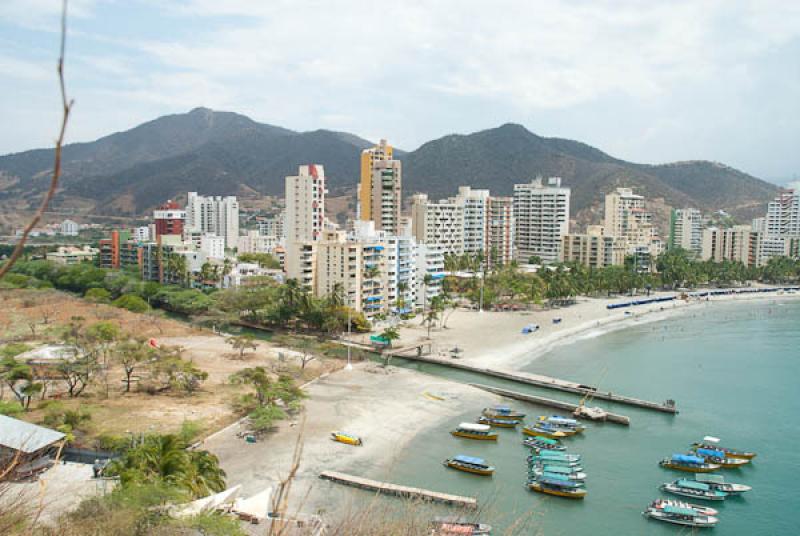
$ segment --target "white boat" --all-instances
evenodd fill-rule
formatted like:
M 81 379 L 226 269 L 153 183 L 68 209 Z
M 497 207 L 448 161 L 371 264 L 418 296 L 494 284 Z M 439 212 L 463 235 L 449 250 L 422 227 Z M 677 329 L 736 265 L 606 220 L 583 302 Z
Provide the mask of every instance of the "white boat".
M 692 508 L 702 515 L 713 516 L 717 516 L 719 512 L 713 508 L 677 500 L 667 499 L 658 499 L 651 503 L 650 507 L 660 509 L 669 506 L 687 508 Z
M 695 475 L 695 480 L 709 486 L 711 490 L 721 491 L 730 494 L 737 494 L 746 492 L 752 490 L 752 487 L 747 485 L 742 484 L 725 482 L 723 475 L 711 474 L 704 474 L 700 473 Z
M 667 506 L 660 508 L 648 507 L 643 514 L 649 518 L 673 524 L 698 528 L 710 528 L 716 526 L 718 519 L 713 516 L 703 515 L 693 508 L 689 508 L 673 506 Z

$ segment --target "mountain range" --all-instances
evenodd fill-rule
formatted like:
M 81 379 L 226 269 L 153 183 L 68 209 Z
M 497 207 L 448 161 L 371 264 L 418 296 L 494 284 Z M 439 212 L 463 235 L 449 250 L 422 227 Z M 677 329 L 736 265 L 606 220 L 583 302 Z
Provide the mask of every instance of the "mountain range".
M 327 130 L 300 132 L 256 122 L 240 114 L 197 108 L 187 113 L 166 116 L 92 142 L 67 145 L 64 150 L 63 178 L 55 206 L 88 206 L 96 214 L 142 215 L 168 198 L 181 198 L 188 191 L 218 195 L 283 194 L 285 176 L 296 172 L 298 164 L 323 163 L 331 191 L 351 190 L 359 180 L 359 152 L 373 143 L 352 134 Z M 403 193 L 426 192 L 434 198 L 453 196 L 459 184 L 491 189 L 494 195 L 511 195 L 514 183 L 527 182 L 538 175 L 563 177 L 563 184 L 572 188 L 572 214 L 580 221 L 596 220 L 604 194 L 618 186 L 631 186 L 664 208 L 691 206 L 707 211 L 724 210 L 743 220 L 764 213 L 766 203 L 773 198 L 779 187 L 725 165 L 704 160 L 654 165 L 626 162 L 583 143 L 566 139 L 541 137 L 516 124 L 508 124 L 466 135 L 453 134 L 433 140 L 410 152 L 396 150 L 396 157 L 403 161 Z M 47 185 L 53 159 L 53 149 L 39 149 L 0 156 L 0 201 L 35 203 Z

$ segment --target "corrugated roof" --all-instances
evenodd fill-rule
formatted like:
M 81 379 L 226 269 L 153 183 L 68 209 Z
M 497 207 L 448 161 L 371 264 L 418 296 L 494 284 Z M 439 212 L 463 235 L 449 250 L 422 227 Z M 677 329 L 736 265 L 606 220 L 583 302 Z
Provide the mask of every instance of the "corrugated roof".
M 28 453 L 34 452 L 64 438 L 65 434 L 54 430 L 2 415 L 0 415 L 0 446 Z

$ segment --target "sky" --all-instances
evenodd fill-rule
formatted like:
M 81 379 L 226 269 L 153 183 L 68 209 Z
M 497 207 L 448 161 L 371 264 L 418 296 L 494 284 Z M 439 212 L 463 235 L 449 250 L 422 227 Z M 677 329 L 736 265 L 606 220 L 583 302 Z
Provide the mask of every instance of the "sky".
M 66 71 L 68 94 L 76 101 L 67 141 L 89 141 L 167 114 L 182 113 L 199 106 L 242 113 L 258 121 L 298 130 L 331 129 L 351 132 L 372 140 L 384 138 L 406 151 L 446 134 L 474 132 L 509 122 L 520 123 L 536 134 L 577 139 L 629 161 L 652 163 L 698 159 L 719 161 L 770 181 L 800 180 L 800 0 L 605 1 L 601 0 L 457 0 L 382 2 L 331 0 L 71 0 L 69 11 Z M 58 53 L 60 0 L 1 0 L 0 13 L 0 154 L 50 146 L 56 137 L 59 103 L 55 66 Z

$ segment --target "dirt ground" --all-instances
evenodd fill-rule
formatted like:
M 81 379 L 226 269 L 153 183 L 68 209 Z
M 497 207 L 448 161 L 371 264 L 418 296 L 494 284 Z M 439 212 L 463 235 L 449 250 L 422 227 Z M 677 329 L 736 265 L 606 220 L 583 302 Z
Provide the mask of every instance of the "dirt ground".
M 78 434 L 79 443 L 90 445 L 96 437 L 107 434 L 121 436 L 153 432 L 173 432 L 179 430 L 185 421 L 193 421 L 200 429 L 201 437 L 238 420 L 238 416 L 231 410 L 231 403 L 236 396 L 247 392 L 248 386 L 232 385 L 229 381 L 230 375 L 239 370 L 262 365 L 269 370 L 291 374 L 301 383 L 341 367 L 338 360 L 318 358 L 308 362 L 304 370 L 300 370 L 300 359 L 296 352 L 257 340 L 257 350 L 247 350 L 242 360 L 223 337 L 175 320 L 133 313 L 107 305 L 94 304 L 59 291 L 1 290 L 0 295 L 0 344 L 17 341 L 34 347 L 62 342 L 59 334 L 73 317 L 82 317 L 86 326 L 101 321 L 114 322 L 124 332 L 152 338 L 160 345 L 183 348 L 182 357 L 210 374 L 199 390 L 190 396 L 179 393 L 151 395 L 140 392 L 123 393 L 122 369 L 118 366 L 109 370 L 107 384 L 99 375 L 94 385 L 78 398 L 69 399 L 58 384 L 49 387 L 48 399 L 56 396 L 65 408 L 83 407 L 93 415 L 84 434 Z M 22 419 L 41 423 L 47 409 L 37 409 L 41 401 L 36 400 Z M 10 397 L 6 389 L 6 401 Z

